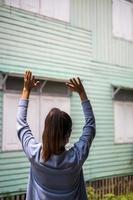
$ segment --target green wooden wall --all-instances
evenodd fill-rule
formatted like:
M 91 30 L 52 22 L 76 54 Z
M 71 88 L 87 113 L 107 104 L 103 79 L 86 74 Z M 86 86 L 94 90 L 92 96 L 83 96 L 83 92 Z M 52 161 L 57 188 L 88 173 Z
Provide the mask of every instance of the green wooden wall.
M 103 63 L 117 65 L 125 67 L 131 67 L 132 69 L 133 63 L 133 58 L 132 54 L 133 50 L 133 42 L 124 39 L 116 38 L 113 34 L 112 26 L 113 28 L 112 19 L 112 0 L 71 0 L 71 24 L 74 26 L 79 27 L 83 29 L 91 30 L 92 32 L 93 54 L 93 55 L 92 59 L 102 64 Z
M 133 174 L 133 164 L 132 160 L 133 156 L 132 144 L 124 144 L 119 145 L 114 143 L 114 119 L 112 95 L 112 83 L 128 85 L 133 86 L 133 67 L 128 63 L 125 68 L 126 58 L 123 56 L 122 52 L 126 51 L 124 47 L 121 49 L 121 53 L 111 46 L 108 51 L 108 46 L 113 41 L 120 48 L 125 41 L 118 41 L 118 45 L 115 38 L 112 38 L 111 34 L 108 28 L 110 22 L 103 23 L 105 15 L 104 8 L 108 9 L 106 20 L 110 20 L 111 1 L 82 0 L 72 0 L 71 11 L 71 23 L 67 24 L 52 20 L 43 17 L 30 14 L 30 13 L 7 7 L 0 7 L 0 71 L 23 74 L 28 67 L 38 76 L 42 76 L 51 78 L 66 79 L 71 77 L 80 76 L 84 83 L 87 93 L 91 100 L 96 118 L 97 130 L 97 136 L 92 146 L 89 157 L 84 166 L 85 179 L 88 180 L 98 179 L 107 176 Z M 0 157 L 0 193 L 10 191 L 14 191 L 25 190 L 28 176 L 29 164 L 22 151 L 14 152 L 1 152 Z M 76 141 L 82 131 L 83 117 L 79 99 L 77 95 L 73 94 L 71 98 L 71 114 L 73 121 L 73 125 L 72 142 Z M 0 148 L 2 144 L 2 123 L 3 93 L 0 91 Z M 117 62 L 111 56 L 114 51 L 120 56 Z M 125 60 L 122 62 L 121 59 Z
M 58 23 L 51 20 L 48 20 L 42 17 L 38 17 L 23 11 L 17 11 L 16 9 L 12 9 L 1 7 L 0 10 L 1 19 L 0 28 L 0 42 L 1 46 L 0 51 L 0 70 L 6 72 L 23 74 L 25 70 L 29 68 L 35 74 L 38 76 L 60 79 L 65 80 L 71 77 L 80 76 L 84 81 L 87 85 L 88 76 L 88 72 L 92 71 L 87 67 L 90 65 L 91 47 L 91 32 L 82 30 L 63 23 Z M 24 190 L 26 187 L 28 173 L 28 164 L 27 160 L 22 152 L 2 152 L 0 155 L 0 193 L 2 192 Z M 76 140 L 81 133 L 82 129 L 83 120 L 81 120 L 82 116 L 81 111 L 80 101 L 76 94 L 71 97 L 71 115 L 74 120 L 73 134 L 72 141 Z M 1 115 L 2 116 L 2 101 L 0 107 Z M 2 92 L 0 98 L 2 100 Z M 1 132 L 1 138 L 2 136 L 2 130 Z M 2 146 L 1 142 L 0 146 Z
M 71 0 L 71 25 L 86 30 L 91 30 L 92 34 L 92 48 L 91 67 L 93 68 L 94 76 L 90 78 L 92 79 L 91 85 L 92 89 L 90 93 L 93 97 L 94 109 L 96 114 L 97 130 L 97 137 L 94 144 L 92 152 L 90 155 L 90 164 L 86 163 L 85 173 L 88 178 L 89 179 L 90 177 L 94 178 L 101 177 L 108 175 L 133 174 L 133 155 L 132 144 L 119 145 L 114 143 L 114 115 L 113 111 L 112 90 L 111 84 L 133 88 L 133 58 L 132 54 L 133 50 L 133 43 L 129 41 L 123 39 L 117 38 L 113 35 L 112 24 L 112 0 Z M 91 173 L 87 175 L 88 170 Z

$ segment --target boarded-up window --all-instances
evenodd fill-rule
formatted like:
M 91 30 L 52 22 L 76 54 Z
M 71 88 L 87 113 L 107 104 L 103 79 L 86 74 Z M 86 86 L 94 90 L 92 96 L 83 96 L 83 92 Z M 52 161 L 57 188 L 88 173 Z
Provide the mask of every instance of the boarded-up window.
M 69 22 L 69 12 L 70 0 L 5 0 L 6 4 L 8 5 L 22 9 L 33 12 L 43 15 L 53 18 L 68 22 Z
M 61 20 L 69 22 L 69 0 L 41 0 L 41 6 L 40 13 L 49 17 L 55 18 Z
M 4 99 L 3 116 L 3 150 L 10 150 L 21 149 L 21 145 L 18 139 L 16 131 L 16 119 L 18 103 L 20 96 L 21 95 L 9 93 L 5 93 L 4 95 Z M 28 121 L 31 126 L 31 128 L 32 132 L 37 139 L 38 141 L 39 139 L 39 127 L 38 120 L 35 119 L 39 119 L 38 104 L 39 106 L 39 99 L 37 96 L 33 95 L 31 95 L 30 100 L 28 116 Z
M 114 98 L 114 109 L 115 127 L 115 142 L 118 143 L 133 143 L 133 90 L 130 90 L 120 89 L 117 93 Z
M 32 132 L 35 137 L 37 141 L 41 141 L 43 129 L 44 129 L 44 121 L 46 116 L 50 110 L 51 108 L 56 107 L 60 108 L 60 109 L 65 111 L 70 114 L 70 99 L 68 90 L 65 86 L 65 83 L 59 82 L 57 82 L 47 81 L 41 93 L 39 93 L 40 88 L 37 89 L 31 94 L 30 99 L 28 111 L 28 122 L 32 131 Z M 22 89 L 23 83 L 22 78 L 8 77 L 7 81 L 6 81 L 4 97 L 3 102 L 3 140 L 2 144 L 3 148 L 4 151 L 9 150 L 16 150 L 21 149 L 21 145 L 18 139 L 16 129 L 16 119 L 18 104 L 20 96 L 21 95 L 17 93 Z M 41 85 L 42 85 L 44 81 L 40 79 Z
M 122 38 L 129 40 L 133 40 L 133 3 L 128 1 L 122 0 L 113 0 L 113 11 L 112 15 L 113 17 L 113 32 L 114 36 Z
M 18 8 L 20 8 L 21 5 L 19 4 L 21 3 L 20 0 L 5 0 L 5 3 L 8 5 Z

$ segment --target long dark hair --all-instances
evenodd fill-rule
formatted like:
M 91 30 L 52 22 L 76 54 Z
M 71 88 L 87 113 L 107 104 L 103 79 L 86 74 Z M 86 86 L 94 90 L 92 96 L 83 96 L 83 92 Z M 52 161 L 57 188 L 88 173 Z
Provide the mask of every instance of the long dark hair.
M 53 108 L 48 114 L 47 116 L 46 116 L 44 129 L 42 137 L 42 145 L 43 143 L 42 150 L 42 156 L 43 160 L 48 161 L 49 158 L 54 154 L 58 154 L 62 153 L 65 149 L 65 141 L 70 137 L 72 125 L 72 121 L 70 116 L 65 112 L 64 112 L 57 108 Z

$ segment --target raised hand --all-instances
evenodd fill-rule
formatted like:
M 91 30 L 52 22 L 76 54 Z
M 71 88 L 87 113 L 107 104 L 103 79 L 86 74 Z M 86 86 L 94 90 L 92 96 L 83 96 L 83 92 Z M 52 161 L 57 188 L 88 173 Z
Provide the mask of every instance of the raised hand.
M 87 97 L 87 96 L 83 85 L 79 77 L 77 79 L 75 78 L 70 79 L 69 82 L 66 83 L 66 84 L 70 89 L 70 90 L 78 93 L 82 101 L 88 98 Z
M 30 71 L 26 71 L 24 75 L 24 86 L 21 97 L 23 99 L 28 99 L 30 94 L 31 90 L 39 84 L 39 81 L 36 81 L 34 76 L 32 76 L 32 72 Z
M 24 77 L 24 89 L 29 91 L 33 90 L 31 89 L 35 87 L 39 84 L 39 81 L 36 81 L 34 76 L 32 76 L 32 72 L 30 71 L 26 71 Z

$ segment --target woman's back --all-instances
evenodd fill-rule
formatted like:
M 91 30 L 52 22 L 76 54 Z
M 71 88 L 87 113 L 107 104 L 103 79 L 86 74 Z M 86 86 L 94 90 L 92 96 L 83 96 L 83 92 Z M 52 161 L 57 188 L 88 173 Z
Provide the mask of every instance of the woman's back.
M 35 150 L 33 159 L 31 161 L 30 176 L 29 181 L 30 181 L 28 190 L 27 191 L 27 198 L 28 200 L 34 197 L 34 199 L 39 200 L 37 199 L 42 200 L 46 198 L 48 200 L 57 200 L 55 199 L 62 200 L 80 200 L 78 199 L 87 200 L 86 193 L 84 190 L 84 181 L 83 177 L 82 168 L 78 163 L 76 165 L 76 157 L 72 149 L 68 151 L 63 152 L 61 155 L 53 155 L 46 163 L 42 160 L 41 155 L 39 155 L 41 151 L 41 143 L 39 148 L 39 146 Z
M 60 149 L 56 147 L 57 153 L 47 154 L 43 154 L 45 149 L 46 150 L 50 148 L 45 148 L 47 145 L 47 136 L 45 142 L 46 143 L 41 144 L 36 142 L 36 141 L 30 130 L 27 120 L 28 99 L 29 95 L 26 88 L 26 94 L 24 90 L 22 94 L 22 99 L 20 99 L 18 110 L 17 120 L 18 132 L 18 136 L 22 145 L 24 151 L 31 164 L 26 199 L 29 200 L 87 200 L 87 197 L 85 189 L 82 167 L 83 164 L 87 158 L 92 141 L 95 135 L 95 121 L 91 105 L 84 92 L 81 96 L 83 111 L 85 119 L 85 124 L 83 128 L 83 133 L 79 139 L 70 150 L 66 151 L 65 148 L 61 148 L 62 153 L 58 153 Z M 58 134 L 58 131 L 52 131 L 48 132 L 46 128 L 45 134 Z M 29 86 L 32 82 L 30 72 L 27 77 Z M 64 145 L 64 141 L 69 141 L 62 138 L 61 143 L 57 142 L 62 146 L 62 140 Z M 45 161 L 45 155 L 48 155 L 47 159 Z M 80 81 L 79 86 L 82 86 Z M 58 121 L 56 117 L 56 124 Z M 52 121 L 49 117 L 48 120 Z

